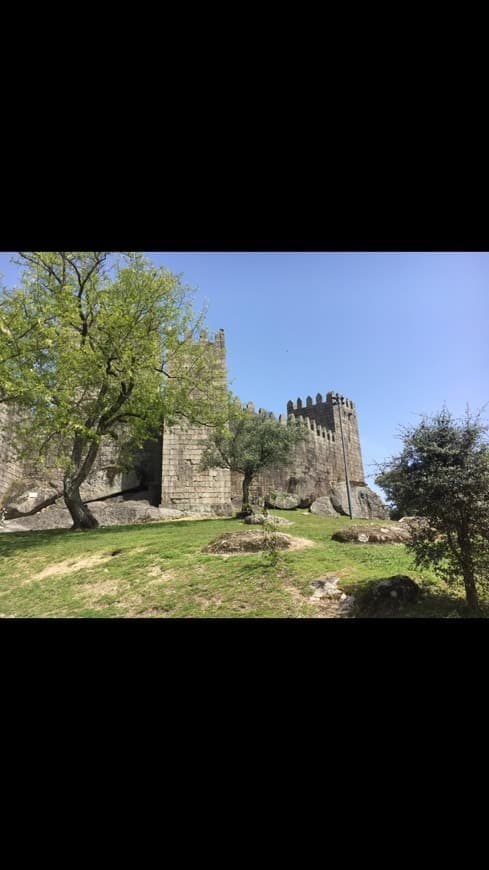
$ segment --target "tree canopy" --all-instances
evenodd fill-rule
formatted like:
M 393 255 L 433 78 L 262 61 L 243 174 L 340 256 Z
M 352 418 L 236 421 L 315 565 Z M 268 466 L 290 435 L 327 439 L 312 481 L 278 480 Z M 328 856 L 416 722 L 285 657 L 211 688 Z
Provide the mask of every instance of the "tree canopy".
M 284 424 L 264 413 L 257 414 L 241 407 L 240 400 L 229 393 L 228 404 L 227 422 L 225 426 L 217 427 L 209 436 L 203 453 L 202 468 L 217 467 L 226 468 L 243 474 L 243 508 L 249 504 L 249 490 L 254 477 L 265 468 L 286 463 L 293 446 L 303 440 L 305 436 L 304 428 L 294 419 L 289 420 Z
M 432 417 L 424 418 L 418 426 L 403 429 L 404 448 L 400 454 L 381 465 L 375 482 L 384 490 L 389 501 L 404 515 L 416 515 L 425 519 L 413 525 L 411 544 L 407 544 L 414 552 L 417 565 L 424 566 L 433 565 L 436 572 L 448 582 L 464 582 L 467 604 L 472 609 L 478 610 L 478 589 L 486 583 L 489 566 L 489 445 L 487 441 L 488 427 L 481 422 L 480 415 L 473 416 L 468 412 L 463 420 L 456 420 L 446 409 Z
M 64 498 L 77 528 L 96 526 L 96 521 L 80 498 L 79 489 L 92 468 L 103 439 L 119 440 L 121 454 L 158 433 L 163 418 L 172 421 L 181 416 L 203 420 L 211 418 L 215 404 L 214 389 L 217 361 L 210 345 L 192 340 L 203 321 L 193 313 L 190 288 L 183 285 L 180 278 L 164 268 L 156 268 L 139 253 L 127 253 L 116 256 L 106 252 L 20 252 L 18 261 L 23 268 L 20 287 L 0 293 L 0 401 L 12 403 L 18 410 L 18 437 L 31 456 L 56 456 L 56 463 L 63 473 Z

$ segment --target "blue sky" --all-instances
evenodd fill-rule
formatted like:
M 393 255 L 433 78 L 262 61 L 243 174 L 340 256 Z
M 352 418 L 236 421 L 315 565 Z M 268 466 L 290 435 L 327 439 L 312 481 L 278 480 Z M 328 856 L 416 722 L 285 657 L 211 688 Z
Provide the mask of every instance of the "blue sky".
M 225 329 L 230 387 L 243 400 L 278 413 L 285 412 L 287 400 L 335 390 L 356 401 L 366 477 L 371 486 L 375 475 L 374 463 L 400 451 L 402 442 L 395 436 L 400 426 L 417 423 L 419 414 L 436 412 L 445 403 L 454 414 L 463 415 L 467 402 L 473 411 L 489 402 L 489 253 L 223 253 L 149 252 L 150 260 L 181 274 L 184 282 L 196 288 L 196 306 L 208 305 L 208 330 Z M 9 262 L 10 254 L 0 254 L 0 270 L 8 287 L 14 282 L 17 271 Z

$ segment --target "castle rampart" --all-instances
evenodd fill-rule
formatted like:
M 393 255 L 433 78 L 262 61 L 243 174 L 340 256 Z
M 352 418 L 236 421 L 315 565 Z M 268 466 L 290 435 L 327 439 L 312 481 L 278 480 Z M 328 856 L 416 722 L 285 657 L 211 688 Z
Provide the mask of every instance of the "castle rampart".
M 208 427 L 183 422 L 179 426 L 165 423 L 159 443 L 154 442 L 134 456 L 133 470 L 123 474 L 117 469 L 115 444 L 109 439 L 103 442 L 95 467 L 82 488 L 82 496 L 85 500 L 103 497 L 139 486 L 150 491 L 150 501 L 165 508 L 175 508 L 188 513 L 231 514 L 232 504 L 240 501 L 242 492 L 242 475 L 218 468 L 201 471 L 200 464 Z M 263 500 L 272 492 L 292 493 L 305 505 L 334 491 L 341 492 L 345 485 L 345 471 L 344 446 L 350 482 L 358 494 L 365 485 L 356 407 L 350 399 L 330 391 L 323 397 L 322 393 L 287 402 L 286 412 L 277 419 L 285 426 L 290 416 L 296 418 L 304 428 L 306 435 L 304 441 L 295 446 L 286 465 L 265 470 L 254 479 L 250 491 L 251 501 Z M 60 478 L 59 471 L 21 462 L 16 458 L 13 446 L 14 411 L 5 405 L 0 405 L 0 501 L 14 484 L 30 489 L 32 482 Z M 198 340 L 208 345 L 215 354 L 218 363 L 217 388 L 221 388 L 223 408 L 227 400 L 227 382 L 225 340 L 223 329 L 210 338 L 203 329 Z M 357 497 L 354 516 L 370 516 L 366 509 Z M 253 402 L 245 406 L 250 413 L 263 414 L 273 418 L 273 414 L 261 408 L 256 412 Z

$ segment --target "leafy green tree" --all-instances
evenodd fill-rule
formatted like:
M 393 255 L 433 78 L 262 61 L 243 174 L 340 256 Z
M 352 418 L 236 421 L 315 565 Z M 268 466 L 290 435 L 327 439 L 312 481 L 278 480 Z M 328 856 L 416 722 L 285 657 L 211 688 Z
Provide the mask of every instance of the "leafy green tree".
M 126 253 L 116 257 L 107 252 L 21 252 L 18 261 L 23 268 L 21 287 L 0 293 L 0 400 L 12 403 L 19 412 L 18 437 L 31 458 L 43 456 L 50 465 L 54 457 L 63 474 L 63 497 L 73 519 L 73 528 L 94 528 L 98 523 L 80 497 L 80 486 L 88 477 L 104 439 L 118 441 L 121 460 L 134 448 L 158 433 L 164 417 L 169 423 L 181 416 L 202 420 L 212 419 L 217 362 L 209 344 L 191 340 L 202 319 L 193 315 L 190 288 L 183 286 L 179 277 L 162 268 L 156 268 L 140 254 Z
M 230 394 L 228 404 L 227 425 L 214 429 L 209 436 L 203 452 L 201 464 L 202 469 L 215 467 L 226 468 L 243 474 L 242 493 L 243 510 L 248 507 L 250 487 L 256 474 L 268 467 L 285 464 L 293 446 L 305 438 L 304 428 L 294 419 L 289 420 L 286 425 L 263 413 L 257 414 L 241 407 L 240 400 Z
M 423 419 L 419 426 L 402 429 L 404 448 L 400 454 L 381 465 L 376 481 L 402 515 L 415 515 L 425 518 L 412 527 L 412 541 L 407 545 L 413 550 L 417 566 L 432 566 L 439 575 L 448 582 L 463 582 L 468 607 L 476 612 L 479 608 L 478 587 L 483 587 L 489 572 L 489 446 L 487 442 L 488 427 L 482 424 L 479 416 L 471 416 L 468 411 L 463 420 L 457 422 L 448 411 L 444 410 L 434 416 Z

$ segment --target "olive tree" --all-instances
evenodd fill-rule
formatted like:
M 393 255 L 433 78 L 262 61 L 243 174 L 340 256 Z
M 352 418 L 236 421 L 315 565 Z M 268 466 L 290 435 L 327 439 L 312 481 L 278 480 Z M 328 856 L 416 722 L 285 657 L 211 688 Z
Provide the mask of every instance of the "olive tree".
M 264 413 L 258 413 L 242 408 L 239 399 L 230 395 L 228 401 L 227 425 L 215 428 L 208 437 L 202 456 L 201 468 L 217 467 L 229 469 L 243 474 L 242 491 L 243 510 L 248 507 L 250 487 L 256 475 L 261 471 L 272 466 L 279 466 L 287 463 L 292 447 L 305 438 L 305 430 L 293 417 L 285 424 Z

